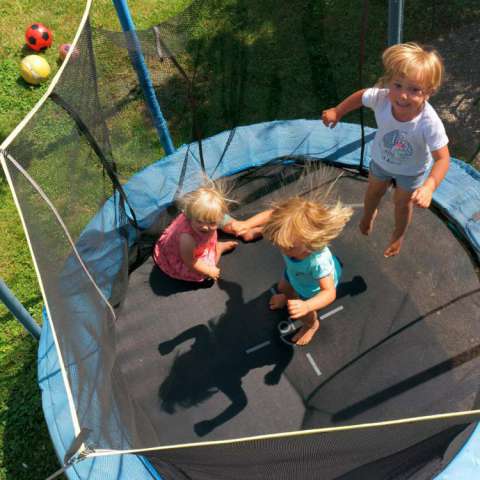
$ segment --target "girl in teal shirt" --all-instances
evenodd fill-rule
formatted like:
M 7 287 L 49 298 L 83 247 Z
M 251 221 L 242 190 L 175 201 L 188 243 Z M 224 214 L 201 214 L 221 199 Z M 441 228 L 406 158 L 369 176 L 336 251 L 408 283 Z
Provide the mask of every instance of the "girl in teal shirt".
M 352 210 L 339 202 L 333 206 L 329 207 L 317 202 L 298 197 L 293 197 L 275 204 L 272 210 L 266 211 L 268 219 L 262 229 L 263 236 L 280 249 L 286 265 L 284 276 L 277 285 L 277 293 L 270 298 L 270 309 L 288 308 L 290 318 L 302 320 L 303 325 L 291 340 L 298 345 L 307 345 L 320 327 L 317 311 L 332 303 L 336 297 L 336 288 L 341 272 L 340 262 L 331 253 L 328 244 L 339 235 L 352 214 Z

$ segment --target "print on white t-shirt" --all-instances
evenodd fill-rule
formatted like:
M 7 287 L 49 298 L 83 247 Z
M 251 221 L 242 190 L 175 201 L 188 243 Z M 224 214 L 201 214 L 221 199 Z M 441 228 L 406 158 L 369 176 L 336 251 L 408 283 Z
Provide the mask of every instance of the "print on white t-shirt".
M 392 105 L 388 97 L 388 89 L 369 88 L 363 93 L 362 100 L 363 104 L 374 111 L 378 129 L 372 146 L 371 159 L 386 171 L 393 174 L 415 176 L 420 175 L 431 166 L 432 160 L 431 152 L 439 149 L 448 144 L 448 139 L 442 122 L 431 105 L 427 102 L 418 116 L 407 122 L 401 122 L 395 119 L 392 113 Z

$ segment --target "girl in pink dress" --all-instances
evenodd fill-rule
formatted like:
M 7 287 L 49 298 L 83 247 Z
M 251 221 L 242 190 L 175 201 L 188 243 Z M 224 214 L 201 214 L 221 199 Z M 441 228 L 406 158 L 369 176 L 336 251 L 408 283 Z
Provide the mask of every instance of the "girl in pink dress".
M 217 187 L 212 183 L 183 196 L 180 202 L 182 211 L 161 235 L 154 248 L 153 257 L 156 264 L 162 271 L 171 277 L 187 281 L 200 282 L 210 278 L 216 281 L 220 276 L 220 270 L 217 265 L 222 254 L 235 248 L 239 242 L 231 241 L 221 242 L 217 240 L 217 229 L 222 222 L 228 211 L 227 199 Z

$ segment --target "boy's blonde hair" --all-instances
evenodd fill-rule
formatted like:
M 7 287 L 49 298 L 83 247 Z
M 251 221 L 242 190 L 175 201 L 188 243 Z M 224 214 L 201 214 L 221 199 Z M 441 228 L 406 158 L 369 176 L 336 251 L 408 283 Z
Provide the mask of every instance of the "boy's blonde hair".
M 352 209 L 344 206 L 340 201 L 333 206 L 325 206 L 324 204 L 296 196 L 284 200 L 274 204 L 271 217 L 264 227 L 263 232 L 264 237 L 280 248 L 287 249 L 292 248 L 295 242 L 301 242 L 309 251 L 319 251 L 340 234 L 352 214 Z
M 220 223 L 229 210 L 228 205 L 229 201 L 226 197 L 221 184 L 217 184 L 212 181 L 208 181 L 197 189 L 183 196 L 179 201 L 179 205 L 188 219 L 208 223 Z
M 384 86 L 390 82 L 394 76 L 399 76 L 409 78 L 416 78 L 423 87 L 428 95 L 433 95 L 439 88 L 443 80 L 444 72 L 444 67 L 442 58 L 436 50 L 430 47 L 422 46 L 413 42 L 408 42 L 391 46 L 384 51 L 382 58 L 384 69 L 384 74 L 379 81 L 380 85 Z

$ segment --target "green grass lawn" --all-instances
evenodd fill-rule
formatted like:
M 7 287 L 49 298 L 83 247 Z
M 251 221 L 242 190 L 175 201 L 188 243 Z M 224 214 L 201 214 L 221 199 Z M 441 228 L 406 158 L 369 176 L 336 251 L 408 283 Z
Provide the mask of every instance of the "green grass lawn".
M 302 68 L 302 61 L 292 55 L 276 66 L 268 58 L 258 71 L 259 85 L 264 81 L 273 90 L 285 72 L 296 67 L 298 83 L 308 73 L 314 80 L 315 88 L 323 94 L 311 98 L 293 85 L 291 91 L 291 103 L 280 107 L 272 100 L 268 106 L 270 118 L 289 118 L 295 116 L 295 105 L 311 117 L 353 91 L 357 86 L 358 34 L 349 25 L 359 25 L 361 12 L 352 6 L 352 0 L 276 1 L 277 37 L 272 40 L 272 25 L 267 22 L 246 25 L 241 34 L 244 42 L 273 41 L 272 47 L 291 48 L 294 39 L 288 38 L 288 9 L 300 3 L 308 5 L 311 15 L 305 19 L 304 34 L 309 44 L 306 54 L 312 69 L 306 73 Z M 59 468 L 41 412 L 40 395 L 36 381 L 36 343 L 0 304 L 0 480 L 43 479 Z M 0 143 L 43 94 L 47 86 L 31 87 L 19 77 L 19 61 L 27 53 L 24 47 L 24 31 L 33 20 L 45 23 L 54 32 L 54 45 L 44 55 L 52 67 L 53 75 L 58 68 L 58 45 L 72 40 L 84 8 L 83 1 L 64 0 L 40 3 L 32 0 L 2 0 L 0 9 Z M 22 227 L 8 187 L 2 172 L 0 179 L 0 275 L 36 320 L 40 322 L 42 301 Z M 469 23 L 474 15 L 480 18 L 474 0 L 426 0 L 407 3 L 405 35 L 407 39 L 428 40 L 429 35 L 437 35 L 455 24 Z M 189 0 L 128 0 L 138 29 L 147 28 L 188 5 Z M 386 40 L 386 1 L 371 2 L 369 35 L 367 39 L 367 51 L 380 51 Z M 119 26 L 110 0 L 95 1 L 96 8 L 92 23 L 103 28 L 118 30 Z M 379 55 L 367 55 L 364 74 L 365 84 L 373 83 L 379 73 Z M 130 139 L 130 130 L 119 128 L 118 136 L 124 139 L 119 155 L 127 158 L 133 142 L 149 143 L 141 136 Z M 185 143 L 188 129 L 179 115 L 176 129 L 172 129 L 176 144 Z M 205 19 L 204 28 L 211 32 L 222 27 L 222 22 Z M 211 118 L 207 128 L 214 132 L 223 119 Z M 253 101 L 263 101 L 266 93 L 257 90 Z M 261 13 L 268 19 L 268 6 L 265 0 Z M 253 114 L 247 121 L 262 120 Z M 175 124 L 174 105 L 170 119 Z M 176 84 L 169 86 L 175 92 Z
M 0 480 L 38 480 L 47 477 L 60 467 L 54 453 L 41 410 L 40 394 L 36 380 L 36 356 L 37 344 L 5 308 L 0 303 Z M 0 7 L 0 118 L 0 143 L 41 97 L 49 83 L 36 87 L 27 85 L 19 75 L 19 63 L 26 54 L 33 53 L 24 49 L 24 33 L 27 26 L 35 20 L 44 23 L 53 31 L 54 41 L 53 46 L 43 54 L 52 68 L 52 77 L 58 68 L 58 46 L 72 40 L 84 9 L 84 3 L 71 0 L 41 3 L 29 0 L 2 0 Z M 2 172 L 0 178 L 0 276 L 37 321 L 41 321 L 42 300 L 22 227 L 10 192 Z M 138 28 L 146 28 L 165 17 L 174 4 L 178 9 L 188 1 L 129 0 L 129 5 L 135 13 L 135 20 Z M 94 18 L 95 24 L 105 28 L 119 30 L 119 25 L 109 0 L 95 2 L 96 8 Z
M 59 468 L 48 434 L 41 409 L 40 394 L 36 381 L 36 354 L 37 344 L 0 303 L 0 479 L 36 479 L 45 478 Z M 24 1 L 6 0 L 0 7 L 0 34 L 3 39 L 0 46 L 0 141 L 4 139 L 13 128 L 32 107 L 45 91 L 46 85 L 38 87 L 29 87 L 19 77 L 19 63 L 24 54 L 24 32 L 27 26 L 34 21 L 40 21 L 52 28 L 54 33 L 54 47 L 44 54 L 55 71 L 57 51 L 59 43 L 68 43 L 74 34 L 83 6 L 75 2 L 69 2 L 68 11 L 60 12 L 53 2 L 42 4 L 28 0 Z M 22 228 L 8 187 L 1 173 L 0 182 L 0 275 L 35 319 L 39 321 L 41 316 L 42 301 Z

